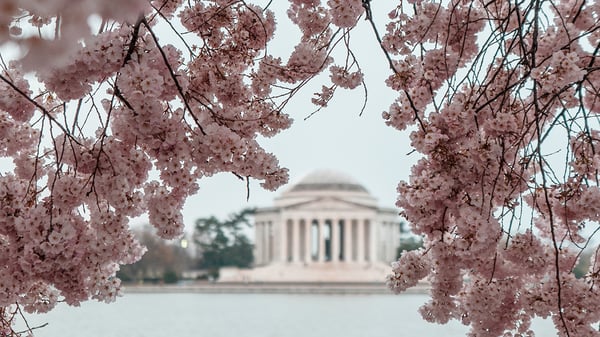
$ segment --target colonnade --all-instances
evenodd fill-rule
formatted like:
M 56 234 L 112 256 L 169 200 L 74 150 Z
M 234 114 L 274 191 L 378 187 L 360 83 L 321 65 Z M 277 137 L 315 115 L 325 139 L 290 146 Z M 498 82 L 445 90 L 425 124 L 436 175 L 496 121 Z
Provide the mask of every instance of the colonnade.
M 260 264 L 265 264 L 269 263 L 274 260 L 274 242 L 273 238 L 274 234 L 273 225 L 272 221 L 256 222 L 255 225 L 255 263 Z
M 397 253 L 398 246 L 400 242 L 400 222 L 388 222 L 384 221 L 380 223 L 379 230 L 379 234 L 382 239 L 380 243 L 380 249 L 379 256 L 382 261 L 395 261 L 397 258 Z
M 275 261 L 305 263 L 314 262 L 318 263 L 331 262 L 371 262 L 377 260 L 376 246 L 376 235 L 374 223 L 368 219 L 333 219 L 329 218 L 319 219 L 289 218 L 280 223 L 275 224 L 270 221 L 256 222 L 256 263 L 265 264 Z

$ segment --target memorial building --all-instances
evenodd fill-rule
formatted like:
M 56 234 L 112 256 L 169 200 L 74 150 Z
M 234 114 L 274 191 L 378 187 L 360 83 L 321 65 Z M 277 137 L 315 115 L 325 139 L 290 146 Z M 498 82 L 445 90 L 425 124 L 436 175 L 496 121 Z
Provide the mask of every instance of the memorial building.
M 282 192 L 280 196 L 275 199 L 272 207 L 258 208 L 255 214 L 255 249 L 254 254 L 255 268 L 251 270 L 225 271 L 221 275 L 221 279 L 227 281 L 242 280 L 246 282 L 382 282 L 390 270 L 389 263 L 396 259 L 396 251 L 400 241 L 400 225 L 397 208 L 380 208 L 375 198 L 356 180 L 343 173 L 329 170 L 319 170 L 308 175 Z

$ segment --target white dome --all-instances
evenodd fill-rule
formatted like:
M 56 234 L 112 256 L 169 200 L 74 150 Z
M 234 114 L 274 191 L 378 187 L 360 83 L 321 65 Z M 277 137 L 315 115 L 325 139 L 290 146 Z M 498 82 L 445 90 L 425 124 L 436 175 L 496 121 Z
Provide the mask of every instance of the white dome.
M 352 177 L 344 173 L 333 170 L 326 170 L 324 169 L 315 171 L 302 178 L 298 183 L 294 185 L 286 192 L 288 193 L 293 192 L 316 191 L 343 191 L 368 193 L 367 189 Z

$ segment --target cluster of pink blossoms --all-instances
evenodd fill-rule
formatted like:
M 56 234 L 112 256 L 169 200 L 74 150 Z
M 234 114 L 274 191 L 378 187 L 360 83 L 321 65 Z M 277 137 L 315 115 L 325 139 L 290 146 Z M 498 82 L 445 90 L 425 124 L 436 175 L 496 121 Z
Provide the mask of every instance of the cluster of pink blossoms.
M 534 317 L 552 318 L 559 336 L 598 336 L 597 325 L 600 320 L 597 262 L 594 257 L 587 274 L 578 279 L 573 274 L 583 248 L 593 243 L 590 233 L 582 230 L 587 226 L 596 226 L 599 215 L 598 154 L 598 125 L 596 120 L 599 72 L 594 66 L 597 56 L 589 42 L 600 23 L 593 17 L 600 12 L 600 6 L 579 1 L 559 1 L 550 6 L 519 7 L 500 1 L 439 3 L 431 1 L 417 1 L 412 8 L 399 7 L 390 14 L 392 21 L 383 40 L 389 54 L 398 58 L 387 84 L 399 92 L 398 100 L 383 114 L 388 124 L 401 130 L 414 125 L 410 143 L 424 157 L 412 168 L 410 182 L 400 182 L 398 203 L 415 233 L 425 237 L 425 248 L 399 258 L 387 283 L 394 291 L 402 291 L 424 278 L 432 284 L 431 301 L 420 309 L 424 319 L 440 323 L 455 319 L 471 327 L 471 336 L 532 336 L 530 323 Z M 486 39 L 476 37 L 486 26 L 491 27 L 491 36 Z M 558 147 L 564 151 L 557 168 L 553 155 Z
M 337 26 L 341 28 L 349 28 L 355 26 L 357 22 L 358 17 L 362 14 L 363 10 L 362 0 L 328 0 L 327 3 L 331 10 L 331 15 L 332 23 Z
M 331 75 L 331 79 L 333 83 L 343 88 L 353 89 L 359 86 L 363 82 L 363 77 L 362 73 L 358 71 L 350 73 L 348 70 L 343 68 L 339 66 L 330 66 Z
M 297 89 L 332 64 L 331 50 L 335 46 L 332 20 L 348 31 L 363 13 L 362 1 L 321 3 L 317 0 L 291 0 L 288 16 L 303 32 L 287 62 L 269 52 L 268 45 L 275 32 L 275 16 L 270 10 L 241 1 L 124 0 L 90 1 L 51 0 L 42 2 L 6 0 L 0 6 L 0 48 L 17 43 L 25 54 L 10 60 L 3 58 L 0 73 L 0 156 L 13 160 L 14 172 L 0 174 L 0 268 L 0 335 L 15 335 L 12 325 L 21 310 L 45 313 L 61 301 L 74 305 L 89 299 L 112 301 L 120 293 L 120 281 L 114 276 L 120 264 L 134 263 L 145 252 L 129 229 L 129 219 L 147 213 L 159 236 L 169 239 L 180 236 L 184 228 L 181 210 L 187 198 L 198 191 L 201 178 L 228 171 L 244 179 L 260 179 L 264 188 L 272 190 L 287 182 L 287 169 L 280 167 L 275 156 L 265 151 L 257 141 L 258 135 L 271 137 L 291 125 L 291 118 L 281 111 Z M 357 87 L 362 78 L 360 72 L 336 72 L 335 82 L 345 88 Z M 158 178 L 150 180 L 150 171 L 158 172 Z
M 50 69 L 54 66 L 63 65 L 80 47 L 80 39 L 90 37 L 94 34 L 88 22 L 91 15 L 97 15 L 106 19 L 112 19 L 124 22 L 133 22 L 147 7 L 147 0 L 106 0 L 102 1 L 88 0 L 50 0 L 41 2 L 36 1 L 5 0 L 0 8 L 0 46 L 9 42 L 22 46 L 28 50 L 26 57 L 20 61 L 28 70 Z M 47 39 L 42 35 L 30 34 L 31 29 L 42 31 L 49 29 L 45 32 L 55 38 Z M 56 22 L 57 14 L 59 14 L 60 20 Z
M 144 251 L 129 232 L 128 219 L 146 213 L 162 238 L 176 238 L 184 228 L 180 210 L 187 197 L 198 191 L 201 179 L 219 172 L 231 172 L 242 178 L 261 180 L 264 188 L 273 189 L 287 182 L 287 171 L 257 143 L 257 135 L 273 136 L 293 122 L 282 110 L 300 87 L 326 69 L 330 69 L 332 84 L 323 86 L 312 102 L 322 107 L 332 98 L 337 87 L 354 89 L 364 80 L 357 61 L 348 50 L 343 67 L 334 63 L 332 48 L 343 43 L 363 16 L 371 21 L 371 1 L 291 0 L 287 15 L 302 32 L 287 61 L 270 53 L 268 45 L 276 30 L 274 13 L 243 1 L 208 0 L 48 1 L 43 2 L 7 0 L 0 7 L 0 47 L 16 42 L 27 54 L 1 66 L 0 87 L 0 155 L 13 161 L 14 171 L 0 176 L 0 260 L 0 331 L 7 336 L 19 307 L 31 312 L 51 310 L 58 300 L 73 304 L 92 298 L 111 302 L 119 292 L 119 280 L 113 277 L 120 264 L 136 262 Z M 411 144 L 423 156 L 412 169 L 409 181 L 398 184 L 398 203 L 415 233 L 425 238 L 425 248 L 402 255 L 386 282 L 398 293 L 426 279 L 432 284 L 431 300 L 419 310 L 427 321 L 444 323 L 454 318 L 471 327 L 470 336 L 531 336 L 530 323 L 533 317 L 551 317 L 560 336 L 598 336 L 595 326 L 600 319 L 600 255 L 596 251 L 588 273 L 578 280 L 572 272 L 591 235 L 582 229 L 600 221 L 597 118 L 600 81 L 596 47 L 600 39 L 600 3 L 575 0 L 514 4 L 503 1 L 422 1 L 401 2 L 390 14 L 381 42 L 392 69 L 386 84 L 399 94 L 383 116 L 387 124 L 401 130 L 412 127 Z M 166 20 L 180 20 L 180 25 L 164 25 L 172 34 L 166 39 L 157 27 Z M 554 165 L 556 148 L 564 149 L 561 170 Z M 152 169 L 159 173 L 156 180 L 149 179 Z

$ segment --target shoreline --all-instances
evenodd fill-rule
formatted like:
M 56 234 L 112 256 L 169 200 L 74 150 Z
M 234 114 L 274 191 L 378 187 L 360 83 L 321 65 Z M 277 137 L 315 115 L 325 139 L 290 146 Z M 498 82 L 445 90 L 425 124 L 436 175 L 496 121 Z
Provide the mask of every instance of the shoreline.
M 236 283 L 232 282 L 226 283 L 195 282 L 193 283 L 188 283 L 168 285 L 152 284 L 123 284 L 123 294 L 166 293 L 191 293 L 214 294 L 300 294 L 347 295 L 381 295 L 386 294 L 393 295 L 395 294 L 382 283 L 268 283 Z M 426 284 L 418 284 L 418 285 L 402 293 L 404 294 L 428 294 L 430 287 Z

